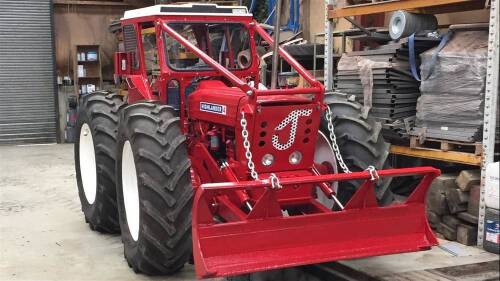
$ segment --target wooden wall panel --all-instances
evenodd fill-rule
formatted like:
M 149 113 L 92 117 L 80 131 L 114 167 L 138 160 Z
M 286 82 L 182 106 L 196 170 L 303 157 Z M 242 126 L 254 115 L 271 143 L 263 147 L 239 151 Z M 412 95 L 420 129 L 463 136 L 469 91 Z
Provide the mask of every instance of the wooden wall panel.
M 301 3 L 301 9 L 302 9 L 300 18 L 301 20 L 301 26 L 303 30 L 305 39 L 313 42 L 314 38 L 314 34 L 320 33 L 324 33 L 325 23 L 325 5 L 324 0 L 303 0 Z M 337 23 L 335 27 L 334 31 L 339 31 L 348 29 L 352 27 L 351 23 L 344 19 L 338 19 Z M 334 38 L 334 48 L 335 52 L 340 52 L 342 43 L 342 38 Z M 352 42 L 349 40 L 347 40 L 346 50 L 352 50 Z M 324 43 L 324 37 L 318 39 L 318 43 Z M 342 6 L 344 1 L 338 1 L 338 6 Z
M 76 56 L 74 49 L 74 45 L 100 45 L 102 52 L 102 64 L 103 79 L 108 80 L 113 80 L 113 54 L 117 48 L 117 41 L 114 35 L 108 31 L 109 24 L 113 19 L 120 18 L 125 10 L 125 7 L 87 6 L 70 5 L 66 6 L 62 5 L 57 5 L 54 10 L 56 63 L 58 74 L 62 76 L 68 75 L 73 78 L 73 57 Z

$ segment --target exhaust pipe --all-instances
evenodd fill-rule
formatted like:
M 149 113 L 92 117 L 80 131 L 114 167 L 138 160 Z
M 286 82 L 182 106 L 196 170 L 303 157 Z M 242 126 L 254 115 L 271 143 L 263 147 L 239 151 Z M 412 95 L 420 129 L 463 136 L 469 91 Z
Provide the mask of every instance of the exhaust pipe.
M 277 88 L 278 66 L 279 56 L 278 52 L 279 46 L 280 22 L 281 14 L 281 8 L 282 0 L 277 0 L 276 3 L 275 12 L 274 37 L 273 47 L 272 68 L 271 85 L 271 89 L 275 89 Z

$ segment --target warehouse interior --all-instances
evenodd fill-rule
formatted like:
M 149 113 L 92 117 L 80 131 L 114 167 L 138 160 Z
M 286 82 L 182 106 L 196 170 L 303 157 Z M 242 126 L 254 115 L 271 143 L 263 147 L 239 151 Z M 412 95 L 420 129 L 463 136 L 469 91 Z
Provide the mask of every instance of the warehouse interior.
M 499 195 L 500 127 L 500 29 L 499 0 L 136 0 L 22 0 L 0 0 L 0 280 L 176 280 L 253 281 L 382 280 L 500 280 L 500 199 Z

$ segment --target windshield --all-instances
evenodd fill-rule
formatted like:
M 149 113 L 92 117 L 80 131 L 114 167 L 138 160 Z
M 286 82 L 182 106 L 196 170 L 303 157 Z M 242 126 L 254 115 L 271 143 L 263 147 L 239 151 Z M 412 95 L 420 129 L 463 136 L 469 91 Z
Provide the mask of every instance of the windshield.
M 170 23 L 169 26 L 196 46 L 207 54 L 213 59 L 223 66 L 229 69 L 235 70 L 248 68 L 251 64 L 250 39 L 248 32 L 244 25 L 237 23 Z M 167 58 L 169 67 L 175 70 L 185 71 L 194 70 L 212 70 L 212 68 L 196 55 L 180 44 L 178 41 L 164 33 Z

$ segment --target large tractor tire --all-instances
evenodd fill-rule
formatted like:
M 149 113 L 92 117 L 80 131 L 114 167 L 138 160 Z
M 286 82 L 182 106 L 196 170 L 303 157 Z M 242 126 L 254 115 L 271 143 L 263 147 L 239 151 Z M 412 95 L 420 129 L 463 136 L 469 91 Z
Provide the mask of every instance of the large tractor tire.
M 121 96 L 107 92 L 95 92 L 82 98 L 78 112 L 76 141 L 74 147 L 76 172 L 79 195 L 85 219 L 91 229 L 106 233 L 118 233 L 119 229 L 118 214 L 116 202 L 115 167 L 115 159 L 117 151 L 117 144 L 116 139 L 119 117 L 118 113 L 123 104 Z
M 365 116 L 361 113 L 362 105 L 358 103 L 350 101 L 343 95 L 330 94 L 326 96 L 324 102 L 331 109 L 334 129 L 340 151 L 346 164 L 351 171 L 360 171 L 364 170 L 371 165 L 378 169 L 388 168 L 389 145 L 383 138 L 381 133 L 382 125 L 369 116 Z M 391 179 L 387 178 L 379 181 L 376 186 L 376 192 L 377 198 L 380 204 L 385 205 L 391 203 L 394 198 L 392 193 L 389 187 Z M 337 195 L 339 200 L 345 204 L 352 196 L 362 182 L 360 181 L 345 181 L 339 183 Z M 326 136 L 329 136 L 328 123 L 323 115 L 321 122 L 320 129 Z M 339 173 L 343 170 L 339 168 Z
M 190 165 L 185 137 L 180 130 L 179 120 L 172 107 L 146 103 L 139 103 L 128 106 L 124 109 L 121 116 L 118 140 L 117 173 L 117 190 L 119 217 L 125 258 L 134 271 L 152 275 L 161 275 L 174 273 L 181 269 L 190 258 L 192 250 L 191 229 L 191 214 L 193 191 L 191 184 Z

